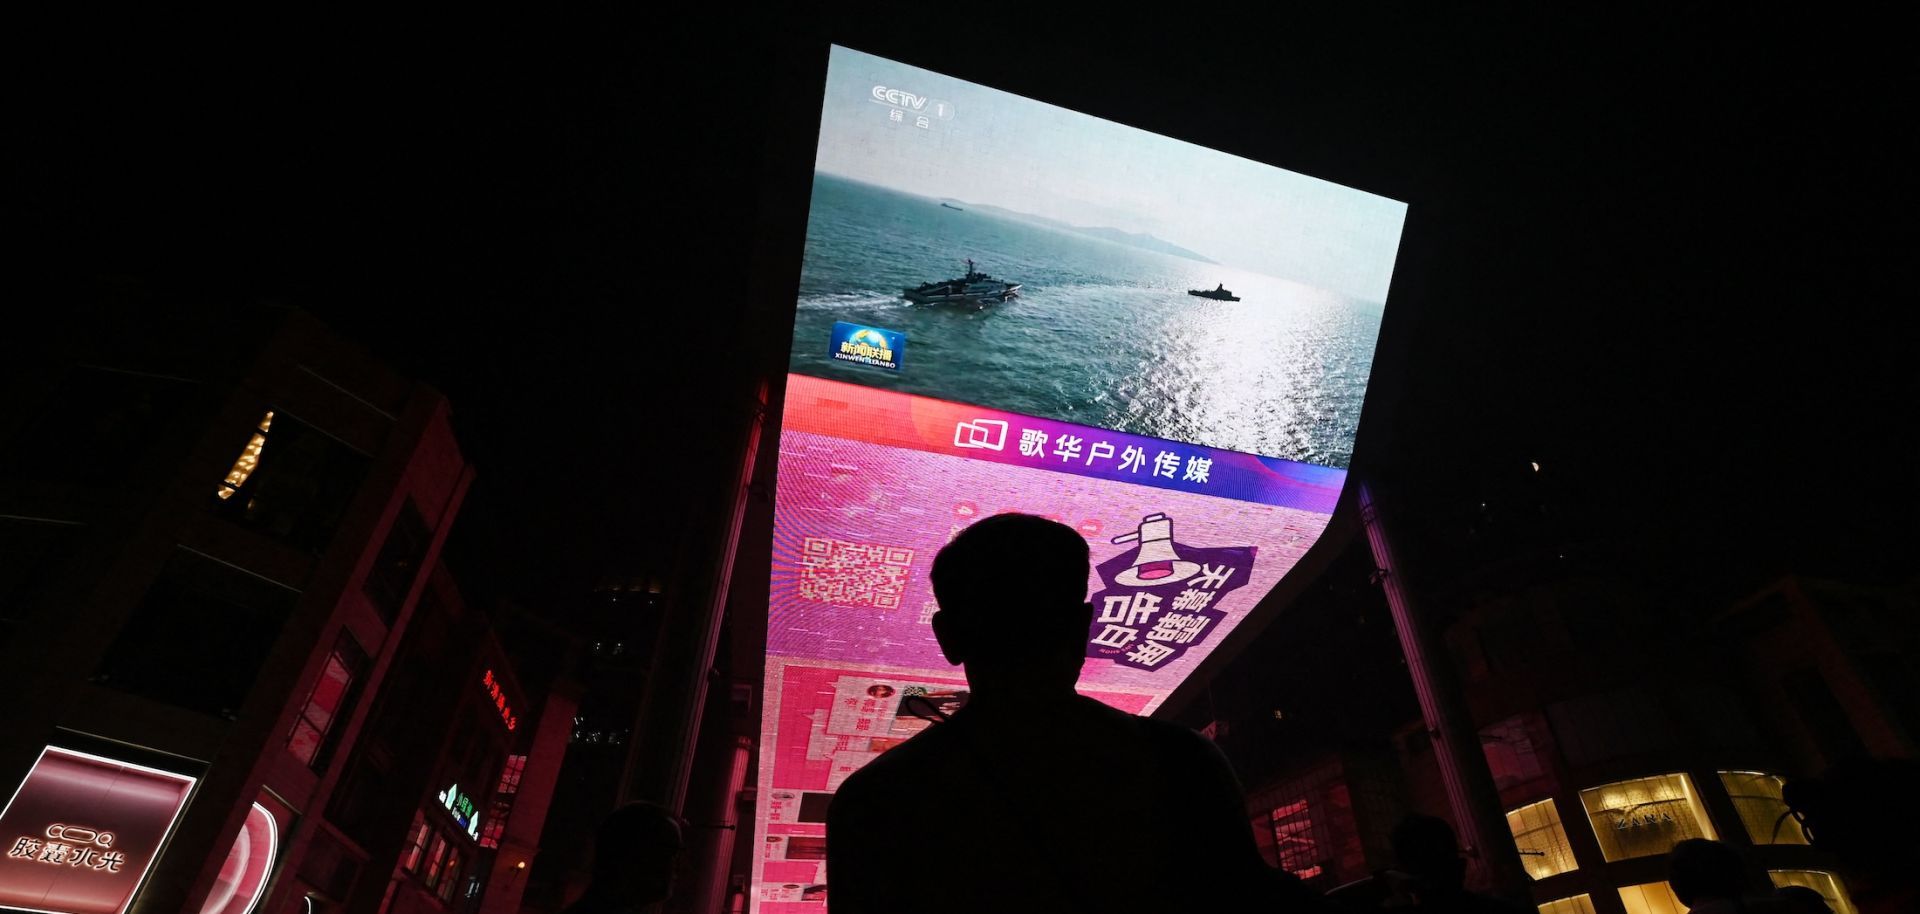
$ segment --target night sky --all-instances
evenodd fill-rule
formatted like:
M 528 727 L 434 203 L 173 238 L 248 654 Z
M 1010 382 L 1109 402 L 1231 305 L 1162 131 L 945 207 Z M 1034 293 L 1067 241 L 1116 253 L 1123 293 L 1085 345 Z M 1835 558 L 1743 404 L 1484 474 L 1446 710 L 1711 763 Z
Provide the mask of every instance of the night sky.
M 1564 538 L 1613 541 L 1718 578 L 1787 569 L 1900 581 L 1913 573 L 1913 373 L 1911 55 L 1892 22 L 1761 20 L 1703 9 L 1649 16 L 1498 17 L 1457 7 L 1168 22 L 1124 14 L 1017 16 L 981 6 L 925 14 L 898 3 L 766 21 L 719 9 L 698 20 L 573 11 L 439 21 L 66 23 L 30 40 L 12 85 L 27 115 L 13 122 L 10 208 L 32 232 L 22 262 L 48 274 L 51 302 L 82 296 L 99 277 L 131 277 L 187 296 L 296 303 L 449 395 L 464 444 L 482 472 L 462 528 L 502 589 L 531 599 L 586 587 L 592 575 L 666 541 L 699 488 L 718 485 L 728 464 L 722 421 L 790 328 L 755 312 L 792 294 L 827 39 L 1411 203 L 1355 468 L 1389 483 L 1432 550 L 1510 500 L 1548 491 Z

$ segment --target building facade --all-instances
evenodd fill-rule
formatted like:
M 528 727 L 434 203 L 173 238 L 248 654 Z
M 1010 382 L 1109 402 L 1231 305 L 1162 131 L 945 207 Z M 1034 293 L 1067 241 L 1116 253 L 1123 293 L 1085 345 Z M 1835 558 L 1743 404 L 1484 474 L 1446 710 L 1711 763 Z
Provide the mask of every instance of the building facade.
M 343 782 L 375 751 L 362 743 L 375 710 L 424 679 L 465 694 L 447 712 L 496 707 L 487 675 L 515 705 L 516 725 L 472 711 L 475 752 L 446 747 L 428 757 L 486 824 L 511 759 L 537 753 L 547 697 L 522 691 L 508 661 L 484 649 L 485 620 L 441 606 L 420 609 L 441 549 L 474 474 L 454 438 L 445 398 L 386 369 L 300 312 L 282 308 L 178 306 L 137 297 L 69 316 L 68 326 L 30 359 L 10 365 L 0 420 L 0 682 L 18 700 L 0 737 L 0 788 L 12 797 L 1 820 L 0 905 L 64 912 L 208 912 L 366 910 L 355 899 L 401 895 L 380 878 L 388 841 L 397 850 L 424 798 L 411 798 L 391 834 L 342 827 L 353 808 Z M 464 626 L 479 633 L 419 666 L 408 654 L 430 629 Z M 483 895 L 494 853 L 470 853 L 462 861 L 462 891 Z M 502 758 L 498 767 L 453 770 L 445 759 Z
M 1728 843 L 1748 861 L 1753 891 L 1797 883 L 1823 893 L 1836 913 L 1849 914 L 1852 904 L 1831 859 L 1813 847 L 1782 799 L 1783 784 L 1856 756 L 1910 757 L 1915 753 L 1912 676 L 1895 659 L 1915 651 L 1913 590 L 1856 587 L 1795 577 L 1781 578 L 1717 611 L 1680 612 L 1609 576 L 1573 574 L 1477 592 L 1444 633 L 1534 899 L 1543 914 L 1685 914 L 1666 882 L 1666 854 L 1682 838 L 1704 837 Z M 1368 879 L 1394 864 L 1387 837 L 1395 820 L 1411 811 L 1452 818 L 1426 727 L 1414 717 L 1383 747 L 1323 747 L 1249 776 L 1250 813 L 1271 861 L 1326 890 L 1379 891 Z

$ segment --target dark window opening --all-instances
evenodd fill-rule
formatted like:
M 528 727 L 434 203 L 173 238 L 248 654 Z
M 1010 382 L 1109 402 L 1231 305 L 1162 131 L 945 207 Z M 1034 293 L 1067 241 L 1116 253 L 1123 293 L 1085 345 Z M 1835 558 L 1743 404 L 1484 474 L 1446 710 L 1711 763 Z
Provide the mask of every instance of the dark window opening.
M 389 624 L 396 619 L 424 561 L 431 537 L 431 530 L 410 498 L 403 504 L 381 549 L 374 566 L 368 573 L 363 590 Z
M 93 680 L 98 683 L 172 705 L 225 717 L 234 718 L 299 598 L 297 593 L 185 549 L 176 551 L 111 645 Z
M 1791 703 L 1813 737 L 1816 747 L 1830 764 L 1846 759 L 1866 756 L 1865 747 L 1840 704 L 1817 669 L 1802 669 L 1784 677 L 1782 685 Z

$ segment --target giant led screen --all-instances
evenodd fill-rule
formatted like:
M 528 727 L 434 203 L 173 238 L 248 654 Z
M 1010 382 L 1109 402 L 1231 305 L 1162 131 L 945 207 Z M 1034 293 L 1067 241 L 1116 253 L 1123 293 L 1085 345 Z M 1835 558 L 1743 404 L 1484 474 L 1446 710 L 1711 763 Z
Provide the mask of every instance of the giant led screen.
M 936 609 L 927 574 L 938 549 L 973 520 L 1009 510 L 1048 516 L 1079 529 L 1093 549 L 1093 615 L 1080 691 L 1129 712 L 1151 713 L 1322 535 L 1344 483 L 1405 211 L 1402 203 L 836 46 L 830 57 L 779 447 L 753 905 L 761 913 L 826 910 L 825 809 L 845 776 L 966 702 L 965 677 L 941 658 L 929 621 Z M 1008 618 L 1002 636 L 1022 638 L 1020 619 Z M 1245 118 L 1284 116 L 1256 106 Z

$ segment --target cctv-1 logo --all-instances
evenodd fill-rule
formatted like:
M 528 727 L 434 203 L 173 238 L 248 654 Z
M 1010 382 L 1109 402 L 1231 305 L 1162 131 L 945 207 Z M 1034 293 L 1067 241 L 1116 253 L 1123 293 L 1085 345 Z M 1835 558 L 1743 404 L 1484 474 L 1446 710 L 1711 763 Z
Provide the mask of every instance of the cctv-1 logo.
M 916 111 L 923 110 L 930 100 L 928 97 L 916 95 L 903 90 L 890 88 L 880 85 L 875 85 L 870 92 L 874 101 L 892 106 L 906 108 Z

